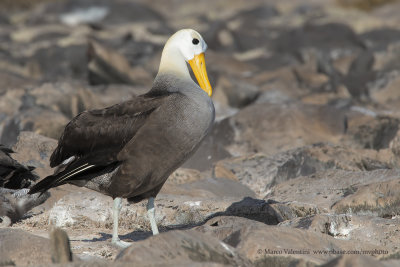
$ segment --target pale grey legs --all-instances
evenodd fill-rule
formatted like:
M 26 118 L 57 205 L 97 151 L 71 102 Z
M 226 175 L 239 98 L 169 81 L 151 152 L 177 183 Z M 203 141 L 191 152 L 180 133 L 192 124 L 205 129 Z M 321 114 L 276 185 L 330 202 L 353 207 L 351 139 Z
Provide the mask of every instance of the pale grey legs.
M 112 240 L 112 244 L 122 248 L 126 248 L 127 247 L 131 245 L 129 244 L 131 243 L 120 240 L 118 233 L 119 214 L 122 207 L 121 201 L 123 200 L 120 198 L 116 198 L 114 199 L 113 212 L 113 225 Z
M 129 242 L 126 242 L 119 239 L 118 234 L 118 226 L 119 214 L 122 207 L 121 200 L 123 199 L 119 198 L 115 198 L 114 200 L 113 211 L 113 225 L 112 240 L 112 244 L 114 244 L 122 248 L 125 248 L 131 245 Z M 155 235 L 159 234 L 158 228 L 156 223 L 155 216 L 154 199 L 155 198 L 151 197 L 148 199 L 147 208 L 147 212 L 150 222 L 153 235 Z
M 147 207 L 147 212 L 150 222 L 153 235 L 155 235 L 159 234 L 159 233 L 155 218 L 154 197 L 150 197 L 148 200 Z

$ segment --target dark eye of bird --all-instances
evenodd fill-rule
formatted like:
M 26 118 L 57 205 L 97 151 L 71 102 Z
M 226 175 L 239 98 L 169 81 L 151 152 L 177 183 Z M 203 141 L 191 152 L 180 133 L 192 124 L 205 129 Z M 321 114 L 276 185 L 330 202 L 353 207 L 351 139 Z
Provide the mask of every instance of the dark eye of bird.
M 195 46 L 196 45 L 199 43 L 199 40 L 195 38 L 192 40 L 192 42 Z

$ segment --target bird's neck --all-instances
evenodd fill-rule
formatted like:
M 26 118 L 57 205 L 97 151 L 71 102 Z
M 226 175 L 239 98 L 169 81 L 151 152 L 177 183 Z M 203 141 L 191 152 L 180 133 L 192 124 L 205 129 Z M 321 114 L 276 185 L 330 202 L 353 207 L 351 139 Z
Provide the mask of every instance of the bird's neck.
M 161 75 L 162 74 L 173 74 L 180 77 L 185 78 L 191 79 L 187 64 L 180 51 L 175 47 L 166 45 L 162 53 L 160 65 L 159 70 L 157 76 Z

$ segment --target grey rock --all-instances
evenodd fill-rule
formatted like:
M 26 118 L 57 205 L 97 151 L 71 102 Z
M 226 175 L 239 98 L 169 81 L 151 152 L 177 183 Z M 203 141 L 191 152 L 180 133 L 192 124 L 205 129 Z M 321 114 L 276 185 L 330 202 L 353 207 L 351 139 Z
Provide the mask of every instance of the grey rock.
M 232 156 L 228 151 L 226 147 L 234 141 L 234 130 L 228 119 L 214 123 L 214 126 L 210 132 L 204 139 L 199 148 L 183 165 L 183 167 L 188 168 L 196 169 L 202 171 L 208 170 L 212 167 L 214 163 L 225 158 L 228 158 Z
M 172 231 L 154 236 L 144 241 L 134 243 L 128 248 L 122 251 L 116 258 L 116 262 L 128 262 L 141 265 L 150 264 L 183 264 L 190 265 L 193 263 L 214 263 L 226 265 L 241 266 L 250 266 L 249 262 L 238 254 L 233 248 L 217 239 L 193 230 L 188 230 L 184 231 Z
M 19 190 L 0 188 L 0 217 L 6 217 L 10 220 L 8 224 L 14 223 L 23 218 L 26 213 L 35 207 L 43 203 L 50 197 L 50 193 L 47 192 L 41 195 L 38 193 L 32 195 L 28 194 L 29 189 L 23 189 Z M 9 220 L 7 218 L 3 218 L 3 220 Z
M 10 156 L 14 151 L 0 144 L 0 188 L 19 189 L 26 188 L 30 186 L 38 179 L 37 175 L 33 171 L 35 167 L 29 166 L 25 166 L 19 163 Z
M 17 142 L 17 138 L 21 132 L 25 131 L 29 131 L 36 132 L 43 135 L 51 138 L 58 139 L 60 136 L 65 126 L 69 121 L 63 114 L 54 112 L 46 109 L 36 107 L 31 109 L 20 112 L 18 115 L 11 117 L 5 122 L 3 132 L 0 141 L 8 145 L 12 146 Z
M 49 165 L 49 159 L 51 154 L 57 145 L 57 141 L 53 139 L 37 134 L 33 132 L 21 132 L 19 136 L 18 135 L 18 140 L 13 149 L 16 153 L 15 152 L 14 158 L 23 164 L 35 167 L 35 172 L 42 178 L 53 173 Z
M 0 257 L 2 262 L 7 262 L 19 266 L 25 265 L 51 264 L 50 242 L 48 239 L 31 234 L 19 229 L 2 228 L 4 229 L 0 229 Z
M 271 35 L 265 27 L 259 27 L 260 23 L 270 20 L 279 15 L 279 11 L 273 6 L 264 4 L 248 10 L 240 12 L 233 17 L 232 20 L 240 18 L 242 20 L 239 27 L 233 31 L 233 35 L 236 41 L 239 51 L 244 51 L 252 49 L 256 47 L 264 46 L 266 42 L 270 41 Z M 251 31 L 248 29 L 254 29 Z
M 70 246 L 70 242 L 68 236 L 66 232 L 58 228 L 56 228 L 51 231 L 50 235 L 52 260 L 53 263 L 64 263 L 71 262 L 72 260 L 72 254 Z
M 29 61 L 39 64 L 40 73 L 43 73 L 43 79 L 46 81 L 51 81 L 69 78 L 80 79 L 84 79 L 87 75 L 86 62 L 86 46 L 82 44 L 71 45 L 63 47 L 57 44 L 51 46 L 46 48 L 39 48 L 29 59 Z
M 344 132 L 345 128 L 345 111 L 340 108 L 329 106 L 306 105 L 299 103 L 293 103 L 289 104 L 256 104 L 246 107 L 230 118 L 228 118 L 226 123 L 221 122 L 221 125 L 227 125 L 231 127 L 230 132 L 226 133 L 233 136 L 232 141 L 227 138 L 225 148 L 233 155 L 243 155 L 256 152 L 261 152 L 270 155 L 289 149 L 320 142 L 330 142 L 335 143 Z
M 273 46 L 275 50 L 280 53 L 292 53 L 294 54 L 299 50 L 310 47 L 314 47 L 326 53 L 331 52 L 339 47 L 344 51 L 349 50 L 359 51 L 365 47 L 365 45 L 361 38 L 347 25 L 339 23 L 329 23 L 321 25 L 309 23 L 299 28 L 282 33 L 274 42 Z M 297 44 L 296 46 L 292 46 L 292 44 Z
M 400 206 L 399 208 L 400 199 L 399 195 L 400 189 L 400 182 L 398 178 L 393 180 L 373 182 L 364 185 L 354 186 L 350 188 L 344 198 L 335 203 L 332 207 L 337 213 L 352 213 L 356 214 L 361 213 L 371 213 L 384 218 L 391 218 L 400 215 Z
M 271 221 L 275 223 L 282 221 L 275 218 L 278 216 L 274 209 L 265 207 L 256 207 L 249 209 L 249 205 L 235 205 L 235 201 L 240 203 L 241 197 L 225 197 L 221 196 L 217 197 L 213 194 L 207 191 L 201 190 L 195 190 L 189 194 L 186 190 L 175 190 L 176 195 L 160 194 L 155 201 L 156 213 L 156 220 L 160 228 L 177 228 L 186 227 L 199 224 L 211 217 L 220 214 L 234 214 L 238 216 L 248 216 L 258 218 L 265 221 Z M 48 216 L 50 221 L 57 226 L 62 227 L 66 226 L 93 225 L 98 225 L 107 226 L 112 224 L 112 199 L 95 192 L 78 190 L 80 191 L 72 193 L 66 195 L 56 202 L 49 212 Z M 134 230 L 144 230 L 149 231 L 150 227 L 147 216 L 146 203 L 130 204 L 124 201 L 122 206 L 120 223 L 121 227 Z M 186 195 L 178 195 L 183 193 L 186 192 Z
M 220 239 L 235 248 L 237 252 L 251 260 L 254 265 L 263 266 L 279 261 L 279 262 L 286 261 L 287 264 L 296 260 L 302 260 L 311 266 L 323 263 L 335 258 L 334 253 L 328 254 L 313 252 L 320 250 L 330 251 L 355 250 L 380 249 L 381 247 L 368 244 L 336 239 L 330 236 L 305 230 L 276 226 L 267 225 L 242 218 L 230 217 L 217 217 L 210 220 L 203 226 L 196 228 L 197 230 Z
M 138 68 L 134 69 L 130 66 L 128 61 L 119 53 L 108 48 L 93 40 L 89 41 L 88 54 L 88 69 L 89 73 L 88 76 L 90 84 L 94 85 L 101 84 L 119 83 L 132 84 L 147 84 L 151 83 L 151 77 L 142 69 Z
M 234 78 L 229 78 L 221 77 L 217 84 L 217 90 L 222 90 L 227 100 L 227 104 L 232 107 L 237 108 L 242 108 L 250 104 L 256 100 L 259 94 L 258 88 L 252 84 L 241 81 Z
M 217 177 L 224 177 L 238 180 L 242 183 L 250 187 L 262 199 L 273 186 L 282 182 L 301 176 L 305 176 L 326 170 L 333 169 L 337 169 L 353 171 L 362 170 L 387 169 L 391 167 L 386 161 L 377 159 L 377 155 L 372 151 L 359 151 L 339 146 L 321 143 L 299 148 L 280 153 L 269 157 L 264 154 L 258 154 L 247 156 L 222 160 L 216 163 L 214 169 L 214 175 Z
M 397 242 L 399 235 L 399 218 L 380 218 L 370 215 L 333 214 L 319 214 L 300 218 L 296 218 L 282 222 L 278 225 L 288 227 L 308 230 L 314 232 L 326 234 L 338 239 L 349 240 L 362 244 L 363 243 L 372 244 L 380 247 L 382 251 L 375 254 L 385 257 L 389 257 L 398 249 Z
M 374 117 L 370 116 L 363 116 L 357 115 L 350 118 L 349 121 L 349 128 L 347 132 L 348 138 L 352 138 L 354 144 L 360 147 L 364 148 L 368 148 L 378 150 L 388 148 L 390 143 L 395 137 L 400 125 L 400 121 L 398 118 L 389 116 L 378 116 Z
M 400 41 L 400 31 L 397 29 L 385 28 L 381 28 L 383 29 L 376 29 L 366 32 L 361 35 L 361 38 L 365 40 L 373 50 L 383 50 L 387 48 L 387 46 L 393 43 Z
M 43 6 L 28 18 L 27 23 L 37 24 L 52 23 L 60 22 L 62 16 L 68 15 L 77 17 L 78 23 L 94 23 L 119 24 L 128 21 L 144 21 L 149 22 L 162 20 L 162 17 L 156 12 L 139 3 L 123 2 L 125 3 L 111 3 L 107 1 L 97 1 L 89 0 L 79 1 L 75 0 L 68 3 L 56 3 L 50 2 Z M 106 16 L 102 16 L 97 20 L 78 20 L 84 15 L 89 16 L 93 15 L 92 11 L 89 9 L 95 7 L 106 8 Z M 44 16 L 49 13 L 53 16 Z M 131 10 L 131 12 L 127 12 L 127 10 Z M 69 24 L 73 26 L 77 24 Z
M 391 170 L 356 171 L 330 170 L 313 174 L 309 176 L 300 177 L 279 184 L 272 188 L 265 198 L 272 199 L 281 202 L 295 202 L 313 204 L 317 206 L 322 211 L 328 212 L 332 210 L 334 205 L 341 200 L 349 197 L 360 189 L 369 185 L 375 185 L 375 187 L 381 183 L 395 183 L 398 179 L 399 169 L 393 169 Z
M 388 266 L 383 263 L 369 256 L 351 255 L 343 255 L 345 256 L 340 256 L 320 266 L 323 267 L 342 267 L 346 266 L 363 267 L 379 267 Z

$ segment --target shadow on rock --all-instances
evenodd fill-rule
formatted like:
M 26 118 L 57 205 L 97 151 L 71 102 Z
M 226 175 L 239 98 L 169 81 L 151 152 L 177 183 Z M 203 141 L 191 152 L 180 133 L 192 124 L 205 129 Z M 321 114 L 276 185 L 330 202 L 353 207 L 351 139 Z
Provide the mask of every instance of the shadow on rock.
M 287 214 L 291 212 L 289 208 L 284 208 L 284 205 L 280 204 L 277 202 L 270 200 L 265 201 L 265 200 L 250 198 L 252 197 L 244 197 L 242 201 L 232 203 L 232 205 L 228 207 L 226 211 L 215 215 L 211 217 L 222 216 L 233 216 L 242 217 L 253 220 L 258 221 L 270 225 L 275 225 L 283 221 Z
M 269 225 L 276 225 L 283 221 L 292 219 L 298 217 L 299 213 L 292 207 L 270 200 L 262 200 L 249 197 L 246 197 L 241 200 L 233 203 L 227 207 L 225 211 L 220 212 L 216 212 L 200 221 L 196 223 L 194 222 L 186 224 L 178 224 L 165 226 L 159 225 L 160 232 L 167 232 L 175 230 L 186 230 L 201 226 L 207 223 L 211 219 L 222 216 L 241 217 Z M 153 235 L 151 231 L 143 232 L 145 231 L 134 231 L 125 235 L 119 235 L 122 240 L 136 241 L 145 240 Z M 111 234 L 99 233 L 102 237 L 89 240 L 82 240 L 86 242 L 104 241 L 111 238 Z
M 120 239 L 123 240 L 131 241 L 135 242 L 143 240 L 145 240 L 153 235 L 151 231 L 133 231 L 133 232 L 123 235 L 119 235 Z M 98 234 L 102 236 L 98 238 L 96 237 L 92 239 L 84 239 L 80 241 L 84 242 L 95 242 L 102 241 L 111 240 L 112 236 L 111 234 L 104 233 L 100 233 Z

